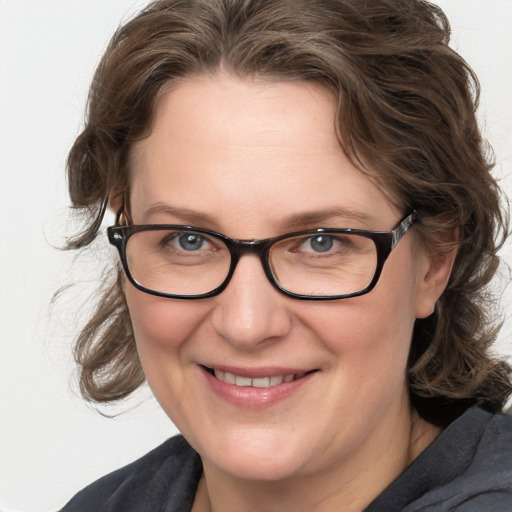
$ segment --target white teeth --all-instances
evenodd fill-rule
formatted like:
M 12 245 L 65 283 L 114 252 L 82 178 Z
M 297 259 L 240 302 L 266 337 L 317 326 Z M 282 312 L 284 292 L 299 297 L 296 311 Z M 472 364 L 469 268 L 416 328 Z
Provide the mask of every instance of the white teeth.
M 236 376 L 235 384 L 238 386 L 243 387 L 248 387 L 252 385 L 252 379 L 247 377 Z
M 228 383 L 233 384 L 237 383 L 236 382 L 236 377 L 234 374 L 227 372 L 225 372 L 224 377 L 224 379 L 221 378 L 221 380 L 223 380 Z
M 284 377 L 282 376 L 274 376 L 270 378 L 270 386 L 276 386 L 282 384 L 284 380 Z
M 255 387 L 263 388 L 270 387 L 270 378 L 268 377 L 264 378 L 256 378 L 252 379 L 252 385 Z
M 227 372 L 214 369 L 214 374 L 219 380 L 242 387 L 250 387 L 265 388 L 277 386 L 283 383 L 289 383 L 305 375 L 305 373 L 272 376 L 268 377 L 252 378 L 240 376 Z

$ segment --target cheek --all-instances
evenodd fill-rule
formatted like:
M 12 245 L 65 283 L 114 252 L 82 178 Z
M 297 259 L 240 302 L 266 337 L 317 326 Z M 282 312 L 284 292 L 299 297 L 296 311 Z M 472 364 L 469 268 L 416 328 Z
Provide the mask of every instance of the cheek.
M 173 360 L 178 361 L 186 347 L 185 341 L 190 338 L 201 323 L 205 314 L 204 309 L 197 302 L 193 304 L 186 301 L 178 301 L 152 296 L 139 291 L 128 284 L 126 291 L 126 298 L 133 326 L 139 356 L 148 380 L 151 380 L 151 368 L 163 360 L 162 356 L 166 357 L 167 364 Z
M 399 294 L 391 291 L 387 296 L 381 298 L 376 294 L 350 299 L 343 303 L 334 303 L 322 305 L 317 309 L 310 311 L 305 323 L 330 345 L 332 351 L 366 355 L 371 352 L 380 352 L 395 347 L 401 350 L 407 349 L 409 345 L 415 318 L 410 295 L 398 296 Z
M 303 322 L 321 339 L 332 355 L 333 365 L 337 365 L 339 378 L 348 380 L 352 389 L 355 382 L 359 393 L 367 391 L 370 396 L 386 383 L 403 383 L 415 319 L 414 306 L 414 279 L 400 279 L 400 273 L 383 272 L 381 279 L 375 289 L 370 293 L 360 297 L 338 302 L 311 305 L 308 314 L 303 316 Z M 405 271 L 403 275 L 411 277 L 411 273 Z

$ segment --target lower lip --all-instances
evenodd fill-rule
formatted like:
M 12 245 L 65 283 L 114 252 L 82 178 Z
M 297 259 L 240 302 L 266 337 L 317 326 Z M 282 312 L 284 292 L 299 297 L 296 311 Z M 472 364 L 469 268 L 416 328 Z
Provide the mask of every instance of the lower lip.
M 269 408 L 282 401 L 293 396 L 307 383 L 312 379 L 316 372 L 311 372 L 300 378 L 289 383 L 283 383 L 279 385 L 266 388 L 259 388 L 250 386 L 244 387 L 228 383 L 217 378 L 204 368 L 200 367 L 202 372 L 211 388 L 215 394 L 225 401 L 240 408 L 255 410 L 260 410 Z

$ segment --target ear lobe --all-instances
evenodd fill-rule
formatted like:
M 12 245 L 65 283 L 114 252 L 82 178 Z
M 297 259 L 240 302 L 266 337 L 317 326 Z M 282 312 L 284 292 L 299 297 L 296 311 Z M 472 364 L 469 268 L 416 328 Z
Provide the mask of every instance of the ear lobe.
M 416 318 L 425 318 L 429 316 L 434 312 L 435 304 L 445 289 L 448 283 L 456 256 L 457 250 L 455 245 L 450 250 L 446 250 L 430 255 L 423 255 L 424 260 L 419 266 L 418 279 L 415 300 L 415 310 Z

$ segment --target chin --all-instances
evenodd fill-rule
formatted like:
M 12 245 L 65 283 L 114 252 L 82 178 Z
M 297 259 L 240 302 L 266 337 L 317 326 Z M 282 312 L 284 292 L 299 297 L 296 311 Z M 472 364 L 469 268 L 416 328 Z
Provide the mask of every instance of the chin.
M 254 481 L 282 481 L 297 475 L 302 468 L 303 460 L 297 460 L 296 454 L 291 460 L 281 454 L 277 453 L 272 456 L 266 456 L 261 454 L 257 457 L 247 454 L 239 454 L 235 457 L 230 456 L 222 458 L 216 466 L 222 471 L 238 479 Z
M 215 442 L 209 446 L 204 443 L 198 449 L 204 463 L 213 465 L 223 472 L 239 479 L 262 481 L 276 481 L 290 478 L 303 470 L 306 462 L 306 456 L 303 442 L 291 438 L 289 429 L 279 435 L 271 434 L 267 431 L 259 435 L 254 432 L 239 433 L 235 436 L 223 436 L 222 442 Z

